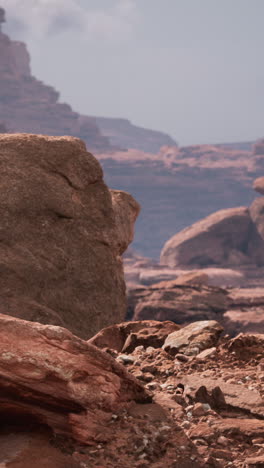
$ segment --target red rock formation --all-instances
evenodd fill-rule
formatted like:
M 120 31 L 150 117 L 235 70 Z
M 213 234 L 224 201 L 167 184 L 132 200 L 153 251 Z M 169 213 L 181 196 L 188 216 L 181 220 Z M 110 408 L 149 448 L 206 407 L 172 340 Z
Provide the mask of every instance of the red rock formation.
M 67 330 L 59 327 L 47 326 L 19 320 L 12 317 L 0 315 L 1 332 L 0 349 L 0 416 L 4 416 L 23 421 L 31 417 L 40 423 L 49 427 L 56 433 L 71 437 L 76 441 L 87 444 L 95 442 L 105 441 L 112 437 L 111 428 L 104 427 L 111 419 L 113 412 L 120 410 L 125 403 L 135 399 L 142 402 L 148 397 L 138 381 L 127 374 L 124 368 L 116 363 L 111 357 L 89 344 L 74 336 Z
M 194 267 L 223 266 L 228 267 L 251 264 L 264 265 L 264 243 L 258 233 L 249 211 L 246 207 L 232 209 L 219 211 L 198 222 L 178 233 L 167 241 L 161 253 L 161 263 L 173 267 Z
M 186 324 L 194 322 L 197 320 L 218 320 L 225 328 L 225 330 L 233 336 L 240 332 L 257 333 L 264 333 L 264 323 L 263 310 L 264 304 L 263 271 L 260 283 L 261 287 L 255 288 L 233 288 L 226 289 L 209 286 L 184 284 L 180 285 L 178 280 L 174 281 L 163 282 L 149 286 L 141 286 L 137 288 L 131 288 L 128 293 L 129 306 L 127 315 L 129 319 L 140 320 L 159 320 L 163 321 L 170 320 L 178 324 Z
M 0 135 L 0 183 L 1 187 L 0 208 L 1 225 L 0 232 L 0 259 L 1 263 L 0 306 L 1 312 L 29 320 L 65 326 L 76 334 L 86 338 L 90 337 L 103 327 L 124 319 L 126 308 L 125 287 L 121 255 L 133 237 L 133 224 L 139 210 L 137 202 L 128 194 L 115 191 L 111 194 L 104 182 L 101 168 L 97 160 L 88 152 L 82 141 L 69 137 L 46 137 L 38 135 Z

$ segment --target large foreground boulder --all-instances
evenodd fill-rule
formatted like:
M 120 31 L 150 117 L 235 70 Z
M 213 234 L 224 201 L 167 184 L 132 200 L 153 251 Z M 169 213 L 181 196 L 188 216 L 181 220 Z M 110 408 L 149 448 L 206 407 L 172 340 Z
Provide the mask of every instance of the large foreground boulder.
M 114 359 L 94 346 L 76 337 L 64 328 L 27 322 L 0 314 L 0 327 L 1 331 L 0 350 L 0 413 L 1 421 L 16 421 L 17 426 L 23 421 L 28 423 L 33 420 L 52 429 L 54 433 L 64 435 L 84 444 L 108 440 L 112 436 L 111 427 L 106 428 L 105 424 L 111 420 L 113 412 L 120 410 L 124 404 L 132 400 L 143 401 L 147 399 L 147 395 L 138 381 L 127 373 L 124 367 L 116 363 Z
M 264 261 L 264 244 L 251 218 L 248 207 L 238 207 L 219 211 L 212 214 L 180 232 L 167 241 L 161 253 L 161 263 L 173 267 L 198 267 L 217 266 L 232 267 L 240 265 L 255 264 L 262 265 Z
M 86 149 L 83 141 L 69 137 L 52 137 L 36 135 L 19 134 L 15 135 L 0 135 L 0 219 L 0 312 L 33 321 L 64 326 L 83 338 L 88 338 L 104 327 L 124 320 L 126 308 L 125 287 L 121 256 L 133 236 L 133 223 L 139 211 L 139 206 L 130 195 L 119 192 L 110 192 L 103 180 L 103 174 L 99 163 Z

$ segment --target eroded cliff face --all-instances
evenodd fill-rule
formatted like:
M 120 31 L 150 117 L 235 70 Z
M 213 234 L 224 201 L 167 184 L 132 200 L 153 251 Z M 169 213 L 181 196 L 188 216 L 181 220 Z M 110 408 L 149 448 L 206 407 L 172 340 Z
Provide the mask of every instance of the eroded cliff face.
M 99 163 L 86 149 L 85 144 L 80 140 L 70 137 L 48 137 L 39 135 L 13 134 L 8 135 L 2 134 L 0 138 L 0 185 L 1 189 L 0 202 L 0 266 L 0 312 L 29 320 L 64 326 L 85 339 L 91 336 L 102 327 L 121 320 L 125 317 L 126 307 L 125 287 L 121 255 L 133 238 L 133 225 L 139 211 L 139 206 L 132 196 L 118 192 L 111 193 L 103 180 L 103 174 Z
M 32 76 L 30 68 L 30 58 L 25 44 L 17 41 L 12 41 L 4 34 L 0 31 L 0 122 L 3 121 L 11 132 L 39 133 L 51 135 L 71 135 L 84 139 L 90 149 L 94 151 L 106 151 L 113 148 L 110 144 L 108 138 L 102 135 L 96 123 L 95 119 L 87 117 L 81 119 L 79 114 L 73 111 L 69 105 L 64 103 L 59 103 L 59 94 L 54 88 L 46 85 Z

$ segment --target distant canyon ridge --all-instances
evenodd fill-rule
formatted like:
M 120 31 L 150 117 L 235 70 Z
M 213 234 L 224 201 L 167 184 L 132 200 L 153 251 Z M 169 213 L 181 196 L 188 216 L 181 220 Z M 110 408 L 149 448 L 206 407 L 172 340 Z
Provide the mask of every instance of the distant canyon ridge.
M 64 135 L 75 136 L 85 141 L 88 150 L 94 152 L 103 166 L 106 181 L 109 186 L 130 192 L 141 204 L 142 210 L 137 223 L 134 249 L 149 257 L 158 258 L 165 241 L 182 229 L 218 210 L 239 206 L 249 206 L 255 197 L 252 187 L 253 180 L 264 174 L 264 141 L 231 143 L 219 145 L 197 145 L 180 148 L 174 139 L 164 133 L 137 127 L 125 119 L 88 116 L 83 116 L 74 111 L 69 104 L 60 102 L 59 94 L 53 87 L 49 86 L 32 76 L 30 68 L 30 58 L 26 45 L 21 42 L 11 40 L 1 29 L 4 18 L 3 14 L 0 18 L 0 132 L 7 130 L 12 133 L 18 132 L 44 134 L 57 136 Z M 86 108 L 89 114 L 89 101 Z

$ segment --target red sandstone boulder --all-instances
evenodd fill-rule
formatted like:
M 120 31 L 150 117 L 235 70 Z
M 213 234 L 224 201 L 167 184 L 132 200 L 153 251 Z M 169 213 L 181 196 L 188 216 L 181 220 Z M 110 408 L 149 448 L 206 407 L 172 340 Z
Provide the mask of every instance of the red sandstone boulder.
M 127 374 L 126 370 L 109 356 L 90 344 L 82 341 L 64 328 L 27 322 L 0 314 L 1 339 L 0 344 L 0 418 L 11 416 L 19 423 L 19 419 L 33 418 L 41 424 L 49 426 L 55 433 L 65 435 L 83 443 L 98 442 L 112 437 L 111 429 L 104 426 L 111 418 L 113 412 L 118 411 L 123 404 L 135 399 L 143 401 L 147 396 L 139 382 Z
M 103 180 L 102 170 L 97 160 L 88 152 L 82 141 L 69 137 L 51 137 L 35 135 L 17 134 L 19 135 L 0 135 L 0 184 L 1 188 L 0 203 L 1 226 L 0 231 L 1 244 L 0 249 L 1 273 L 0 296 L 0 312 L 34 321 L 64 326 L 76 334 L 87 339 L 92 336 L 103 327 L 124 320 L 126 307 L 125 287 L 121 255 L 133 237 L 133 223 L 139 211 L 139 206 L 129 194 L 118 192 L 110 192 Z
M 256 240 L 257 236 L 248 209 L 243 207 L 218 211 L 196 223 L 180 232 L 167 241 L 161 253 L 161 263 L 174 267 L 184 266 L 188 267 L 225 266 L 234 266 L 253 263 L 261 264 L 264 260 L 263 250 L 264 244 L 260 238 Z

